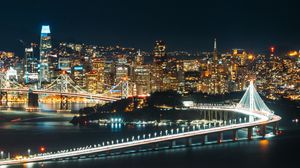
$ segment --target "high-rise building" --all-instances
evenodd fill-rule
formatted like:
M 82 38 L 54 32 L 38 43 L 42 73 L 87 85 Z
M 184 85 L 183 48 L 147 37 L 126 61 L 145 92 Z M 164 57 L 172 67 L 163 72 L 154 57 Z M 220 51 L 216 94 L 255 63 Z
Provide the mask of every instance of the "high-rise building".
M 76 85 L 82 88 L 85 88 L 86 87 L 85 76 L 85 70 L 83 66 L 79 64 L 80 65 L 73 66 L 72 69 L 72 78 Z
M 93 58 L 92 61 L 92 70 L 93 70 L 97 72 L 97 92 L 99 93 L 103 93 L 105 89 L 105 82 L 104 84 L 105 77 L 104 73 L 105 65 L 105 59 L 101 58 Z
M 165 42 L 164 42 L 160 40 L 159 40 L 155 42 L 155 44 L 153 52 L 154 62 L 164 62 L 166 58 L 166 47 Z
M 140 49 L 137 53 L 136 58 L 135 56 L 135 61 L 136 65 L 142 65 L 144 62 L 144 58 L 140 51 Z
M 86 76 L 86 90 L 90 93 L 96 94 L 98 92 L 97 87 L 97 77 L 98 79 L 97 71 L 95 70 L 93 70 L 91 71 L 87 73 L 86 72 L 85 78 Z
M 42 83 L 45 82 L 50 82 L 50 78 L 51 76 L 49 72 L 49 63 L 48 58 L 50 54 L 51 48 L 52 50 L 50 31 L 50 26 L 48 25 L 43 25 L 42 27 L 40 41 L 40 60 L 39 77 L 39 87 L 41 87 Z
M 58 60 L 58 68 L 59 70 L 68 71 L 66 72 L 71 73 L 71 61 L 69 57 L 60 57 Z
M 160 41 L 156 41 L 155 44 L 153 52 L 153 63 L 151 71 L 151 92 L 162 91 L 163 89 L 163 84 L 164 70 L 166 67 L 167 62 L 166 61 L 166 46 L 164 42 L 159 40 Z
M 136 65 L 134 69 L 134 83 L 133 96 L 146 96 L 150 94 L 150 69 L 148 65 Z
M 38 78 L 38 61 L 34 53 L 34 45 L 33 45 L 29 48 L 25 48 L 25 52 L 24 67 L 24 80 L 26 84 L 28 83 L 32 83 L 37 82 Z
M 128 66 L 122 65 L 117 65 L 116 68 L 116 75 L 115 82 L 116 84 L 125 79 L 129 79 L 128 78 L 129 69 Z

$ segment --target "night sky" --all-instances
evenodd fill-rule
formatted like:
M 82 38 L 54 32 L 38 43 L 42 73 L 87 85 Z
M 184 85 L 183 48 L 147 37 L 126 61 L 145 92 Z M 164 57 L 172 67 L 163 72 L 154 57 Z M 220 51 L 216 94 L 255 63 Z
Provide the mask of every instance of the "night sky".
M 1 0 L 0 18 L 1 22 L 0 27 L 0 50 L 5 50 L 20 51 L 21 47 L 19 40 L 22 40 L 28 43 L 34 41 L 38 42 L 40 30 L 42 24 L 50 24 L 53 38 L 55 42 L 65 41 L 70 42 L 79 42 L 103 45 L 114 45 L 119 44 L 123 46 L 140 48 L 148 51 L 152 50 L 154 41 L 159 38 L 167 42 L 168 50 L 186 50 L 191 51 L 202 50 L 212 50 L 214 37 L 218 39 L 218 46 L 220 50 L 224 50 L 232 48 L 243 48 L 257 51 L 261 51 L 271 45 L 285 46 L 297 49 L 300 48 L 300 15 L 298 10 L 300 2 L 287 0 L 282 1 L 256 0 L 184 0 L 180 1 L 174 0 L 102 0 L 95 1 L 91 0 L 25 0 L 8 0 L 5 2 Z

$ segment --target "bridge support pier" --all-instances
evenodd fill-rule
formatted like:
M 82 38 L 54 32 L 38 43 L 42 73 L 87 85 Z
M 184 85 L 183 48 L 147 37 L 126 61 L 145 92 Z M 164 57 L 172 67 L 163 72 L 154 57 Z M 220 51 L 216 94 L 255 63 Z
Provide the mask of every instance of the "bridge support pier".
M 191 138 L 187 138 L 186 141 L 186 146 L 188 147 L 192 145 L 192 138 L 190 137 Z
M 61 96 L 60 109 L 61 110 L 68 110 L 68 97 L 66 96 Z
M 233 130 L 233 133 L 232 138 L 233 142 L 237 141 L 238 139 L 238 130 Z
M 253 127 L 248 127 L 248 136 L 247 134 L 248 140 L 252 140 L 253 132 Z
M 37 108 L 38 106 L 38 94 L 35 94 L 30 91 L 29 90 L 28 97 L 28 107 L 31 108 Z
M 223 137 L 223 132 L 219 132 L 218 135 L 217 143 L 218 141 L 218 143 L 222 143 Z
M 169 148 L 172 148 L 176 146 L 176 140 L 172 140 L 171 142 L 170 140 L 170 144 Z
M 276 135 L 277 135 L 278 131 L 278 123 L 276 121 L 273 125 L 273 134 Z
M 260 128 L 260 135 L 264 138 L 265 138 L 266 132 L 266 125 L 261 125 Z
M 205 145 L 206 142 L 208 142 L 208 135 L 204 135 L 202 138 L 202 145 Z
M 6 98 L 4 99 L 5 101 L 5 105 L 7 105 L 8 101 L 8 93 L 6 92 L 1 91 L 0 94 L 0 105 L 3 105 L 3 98 Z
M 0 105 L 2 105 L 2 101 L 3 95 L 1 91 L 0 92 Z
M 153 150 L 158 150 L 159 148 L 159 143 L 154 143 L 153 146 Z

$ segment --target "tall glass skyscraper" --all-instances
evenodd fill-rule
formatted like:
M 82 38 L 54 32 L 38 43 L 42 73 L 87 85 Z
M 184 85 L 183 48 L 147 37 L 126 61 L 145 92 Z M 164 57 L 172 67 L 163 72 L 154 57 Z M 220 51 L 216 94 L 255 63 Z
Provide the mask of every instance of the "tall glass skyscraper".
M 41 32 L 40 45 L 40 60 L 39 77 L 39 87 L 43 86 L 42 85 L 42 82 L 50 82 L 49 64 L 49 60 L 48 57 L 49 57 L 52 46 L 51 44 L 50 27 L 49 25 L 43 25 L 42 28 Z
M 26 84 L 31 83 L 36 83 L 38 80 L 38 59 L 37 59 L 34 51 L 36 51 L 36 47 L 35 49 L 36 44 L 32 43 L 31 47 L 29 48 L 25 48 L 25 52 L 24 69 L 25 82 Z

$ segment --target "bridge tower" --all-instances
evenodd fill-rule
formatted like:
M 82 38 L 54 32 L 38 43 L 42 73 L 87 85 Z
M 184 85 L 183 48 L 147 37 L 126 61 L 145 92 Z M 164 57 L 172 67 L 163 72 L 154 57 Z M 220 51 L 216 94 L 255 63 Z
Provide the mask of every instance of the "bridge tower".
M 121 98 L 124 99 L 128 98 L 129 90 L 129 86 L 128 88 L 129 85 L 128 80 L 124 80 L 121 85 L 122 89 L 121 87 Z
M 74 82 L 64 70 L 57 78 L 56 80 L 55 80 L 43 90 L 48 91 L 58 91 L 60 94 L 60 110 L 64 111 L 67 110 L 68 110 L 69 106 L 68 107 L 69 101 L 68 96 L 67 96 L 64 94 L 71 93 L 78 93 L 83 92 L 83 90 L 77 86 L 76 86 Z
M 60 110 L 65 111 L 63 110 L 68 110 L 69 107 L 68 104 L 69 103 L 68 98 L 67 96 L 63 96 L 62 93 L 68 93 L 69 89 L 68 91 L 68 84 L 72 82 L 73 82 L 70 78 L 66 73 L 62 73 L 62 74 L 59 79 L 59 83 L 58 81 L 60 88 L 59 87 L 60 91 L 60 94 L 61 92 L 60 99 Z
M 12 84 L 10 84 L 10 81 L 6 79 L 6 75 L 4 73 L 0 73 L 0 105 L 2 105 L 3 100 L 5 101 L 5 105 L 7 105 L 8 99 L 8 95 L 7 91 L 5 91 L 2 89 L 9 88 L 10 88 Z
M 237 106 L 237 108 L 246 109 L 254 113 L 258 113 L 263 114 L 266 116 L 270 116 L 274 114 L 274 112 L 269 109 L 262 99 L 259 94 L 256 90 L 252 81 L 251 81 L 245 93 L 240 101 Z

